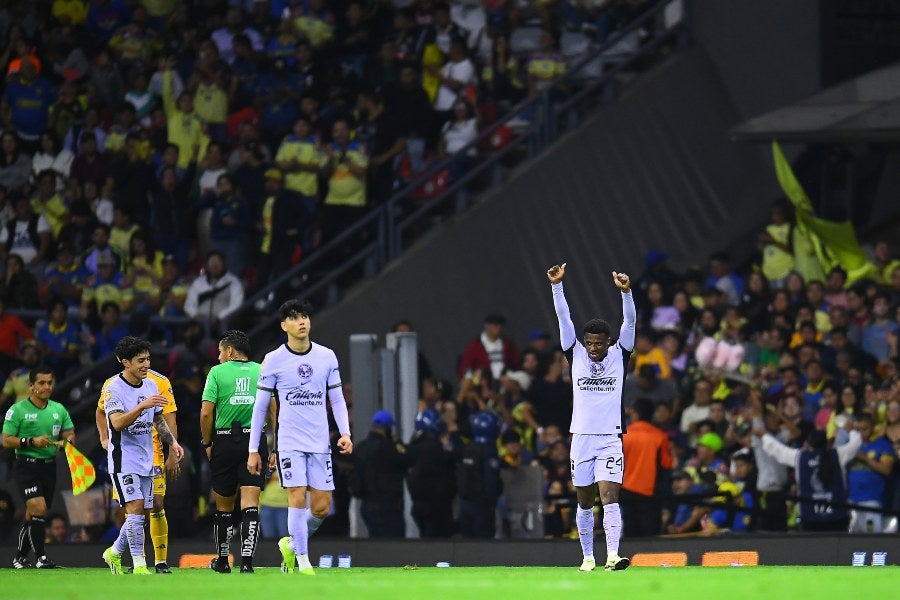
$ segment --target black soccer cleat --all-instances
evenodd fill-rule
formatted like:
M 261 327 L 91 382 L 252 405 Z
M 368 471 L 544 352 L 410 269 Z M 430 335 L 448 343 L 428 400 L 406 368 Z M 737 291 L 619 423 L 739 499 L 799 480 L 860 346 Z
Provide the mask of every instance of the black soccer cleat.
M 56 569 L 61 567 L 56 564 L 45 555 L 36 560 L 35 567 L 39 569 Z
M 252 565 L 250 564 L 242 564 L 240 568 L 240 573 L 254 573 L 254 569 Z
M 34 566 L 28 559 L 27 557 L 15 557 L 12 563 L 13 568 L 18 569 L 22 569 L 33 568 Z
M 155 572 L 158 574 L 171 574 L 172 572 L 170 568 L 166 562 L 160 562 L 155 565 Z
M 209 568 L 219 573 L 230 573 L 231 569 L 227 558 L 220 557 L 216 557 L 210 562 Z

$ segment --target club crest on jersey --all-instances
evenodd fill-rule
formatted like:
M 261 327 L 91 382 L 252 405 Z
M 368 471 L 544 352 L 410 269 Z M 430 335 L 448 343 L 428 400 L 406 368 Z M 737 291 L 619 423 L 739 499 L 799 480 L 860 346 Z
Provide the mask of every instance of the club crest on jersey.
M 126 494 L 130 495 L 134 494 L 135 490 L 135 488 L 131 486 L 130 486 L 126 488 Z
M 590 362 L 590 372 L 592 377 L 597 377 L 603 374 L 605 370 L 605 365 L 601 362 Z
M 298 374 L 301 379 L 303 384 L 307 383 L 313 375 L 313 370 L 312 366 L 306 363 L 304 363 L 299 366 L 298 370 Z

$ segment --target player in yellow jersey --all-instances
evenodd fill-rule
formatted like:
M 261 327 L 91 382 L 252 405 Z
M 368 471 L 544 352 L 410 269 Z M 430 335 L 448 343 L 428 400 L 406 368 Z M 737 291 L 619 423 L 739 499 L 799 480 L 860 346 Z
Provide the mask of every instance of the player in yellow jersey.
M 153 432 L 154 456 L 153 505 L 149 513 L 150 533 L 154 548 L 156 573 L 172 573 L 167 563 L 168 543 L 168 525 L 164 508 L 164 500 L 166 492 L 166 479 L 167 473 L 174 481 L 180 474 L 180 464 L 172 453 L 167 461 L 155 426 Z M 161 393 L 168 401 L 161 412 L 177 441 L 177 429 L 175 415 L 177 408 L 171 384 L 167 377 L 151 369 L 149 369 L 147 377 L 156 383 Z M 106 449 L 108 445 L 109 435 L 104 406 L 105 390 L 111 381 L 120 375 L 108 378 L 102 387 L 96 413 L 96 422 L 102 447 Z

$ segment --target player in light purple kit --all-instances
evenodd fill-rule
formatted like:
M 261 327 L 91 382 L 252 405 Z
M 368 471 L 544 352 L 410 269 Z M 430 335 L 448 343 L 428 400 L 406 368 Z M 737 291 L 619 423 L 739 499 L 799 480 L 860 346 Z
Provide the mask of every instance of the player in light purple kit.
M 261 367 L 251 426 L 247 469 L 253 475 L 259 474 L 263 467 L 257 447 L 272 395 L 276 400 L 275 451 L 270 454 L 270 463 L 277 467 L 282 488 L 288 488 L 288 536 L 279 541 L 283 573 L 294 573 L 296 564 L 300 574 L 314 575 L 308 555 L 308 539 L 318 528 L 330 508 L 332 492 L 335 488 L 333 479 L 326 400 L 331 404 L 332 412 L 340 433 L 337 445 L 341 454 L 351 454 L 353 445 L 350 436 L 349 421 L 336 354 L 330 349 L 309 340 L 311 307 L 308 302 L 289 300 L 279 308 L 282 329 L 287 335 L 287 342 L 266 355 Z M 310 496 L 310 508 L 307 516 L 307 488 Z
M 121 557 L 127 548 L 132 556 L 135 575 L 149 575 L 144 554 L 144 512 L 153 506 L 153 477 L 154 449 L 152 431 L 155 424 L 160 439 L 168 445 L 180 462 L 184 451 L 175 439 L 162 414 L 162 408 L 167 402 L 155 382 L 147 377 L 150 364 L 150 343 L 135 337 L 127 336 L 116 344 L 115 353 L 124 368 L 119 376 L 106 384 L 103 397 L 109 432 L 108 457 L 108 469 L 120 503 L 126 510 L 126 520 L 115 543 L 103 553 L 102 557 L 113 574 L 123 574 Z
M 618 556 L 622 525 L 618 499 L 624 472 L 624 462 L 621 437 L 626 429 L 622 400 L 622 390 L 628 363 L 635 341 L 636 310 L 630 290 L 630 278 L 623 273 L 612 272 L 613 282 L 621 290 L 624 316 L 618 340 L 611 345 L 611 329 L 608 323 L 599 319 L 591 319 L 583 326 L 583 343 L 577 339 L 562 286 L 566 263 L 549 268 L 547 273 L 552 289 L 554 305 L 559 323 L 561 343 L 570 364 L 573 387 L 573 414 L 570 430 L 573 435 L 571 450 L 572 474 L 578 502 L 576 521 L 584 557 L 580 571 L 592 571 L 596 565 L 593 553 L 593 508 L 598 488 L 603 509 L 603 524 L 606 536 L 607 560 L 604 569 L 608 571 L 623 570 L 630 565 L 629 559 Z

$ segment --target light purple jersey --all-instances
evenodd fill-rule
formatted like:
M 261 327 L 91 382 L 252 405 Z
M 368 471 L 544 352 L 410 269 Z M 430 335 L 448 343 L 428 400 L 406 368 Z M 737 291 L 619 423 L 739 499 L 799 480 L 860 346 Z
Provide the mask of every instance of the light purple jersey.
M 573 411 L 570 432 L 577 434 L 625 434 L 625 424 L 622 401 L 622 391 L 630 356 L 634 347 L 636 312 L 631 292 L 622 293 L 623 311 L 623 321 L 618 340 L 610 346 L 605 357 L 599 361 L 592 361 L 581 341 L 577 339 L 561 282 L 551 286 L 555 308 L 560 328 L 560 341 L 570 364 L 573 387 Z
M 277 401 L 276 448 L 277 452 L 294 451 L 317 453 L 330 453 L 329 432 L 326 399 L 330 399 L 337 424 L 342 433 L 349 433 L 346 407 L 341 390 L 341 381 L 336 355 L 331 349 L 312 342 L 308 352 L 300 354 L 293 351 L 285 344 L 268 353 L 261 365 L 252 427 L 261 427 L 270 394 L 275 396 Z M 251 428 L 251 440 L 259 440 L 259 435 L 254 436 Z
M 154 458 L 153 429 L 155 415 L 163 410 L 159 407 L 145 408 L 133 423 L 120 431 L 116 431 L 109 420 L 109 415 L 115 412 L 128 412 L 148 397 L 160 394 L 157 384 L 150 378 L 143 379 L 140 385 L 135 386 L 126 381 L 121 374 L 106 381 L 103 400 L 109 428 L 108 469 L 109 473 L 126 473 L 148 476 L 152 474 Z

